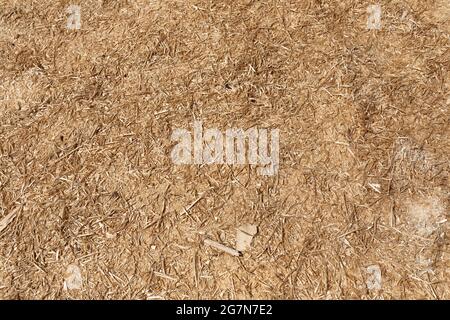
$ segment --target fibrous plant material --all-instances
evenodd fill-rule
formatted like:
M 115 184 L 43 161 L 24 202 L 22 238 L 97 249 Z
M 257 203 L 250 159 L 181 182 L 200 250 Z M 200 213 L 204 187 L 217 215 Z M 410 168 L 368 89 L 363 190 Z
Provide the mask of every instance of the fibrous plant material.
M 448 222 L 450 201 L 450 2 L 446 0 L 405 0 L 383 1 L 337 0 L 318 1 L 306 0 L 168 0 L 100 1 L 0 0 L 0 299 L 450 299 Z M 176 131 L 184 132 L 192 161 L 177 165 L 170 156 L 178 143 L 171 138 Z M 78 265 L 82 281 L 81 290 L 62 290 L 68 264 Z M 229 129 L 259 133 L 235 149 L 227 141 Z M 258 226 L 257 234 L 235 232 L 246 222 Z M 214 239 L 220 246 L 205 244 L 203 239 Z M 203 145 L 195 149 L 195 138 Z M 203 130 L 193 130 L 199 122 Z M 268 168 L 270 175 L 258 172 Z M 246 241 L 235 243 L 242 235 Z M 277 159 L 268 167 L 267 160 Z

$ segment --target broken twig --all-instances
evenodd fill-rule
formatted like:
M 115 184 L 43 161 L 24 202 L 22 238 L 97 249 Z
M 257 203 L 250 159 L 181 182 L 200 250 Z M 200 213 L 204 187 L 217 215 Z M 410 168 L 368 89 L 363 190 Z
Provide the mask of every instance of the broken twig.
M 240 256 L 241 254 L 240 252 L 232 248 L 226 246 L 215 241 L 209 239 L 205 239 L 204 242 L 205 244 L 213 247 L 217 249 L 225 252 L 231 255 L 236 256 Z

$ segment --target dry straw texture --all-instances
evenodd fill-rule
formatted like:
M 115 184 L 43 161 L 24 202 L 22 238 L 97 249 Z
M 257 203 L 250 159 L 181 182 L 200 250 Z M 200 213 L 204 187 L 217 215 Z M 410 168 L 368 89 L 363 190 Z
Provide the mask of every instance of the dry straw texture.
M 449 299 L 448 217 L 449 213 L 450 92 L 450 6 L 447 0 L 382 1 L 382 30 L 367 30 L 367 6 L 373 2 L 346 0 L 262 0 L 190 0 L 100 1 L 0 0 L 0 299 L 64 299 L 68 298 L 121 299 L 249 298 L 292 299 L 382 299 L 404 298 Z M 277 177 L 262 177 L 250 166 L 208 165 L 174 166 L 170 158 L 172 129 L 190 127 L 196 118 L 209 128 L 280 128 L 280 169 Z M 236 229 L 249 222 L 259 228 L 249 249 L 238 258 L 204 244 L 207 238 L 234 249 Z M 68 5 L 81 5 L 81 30 L 66 30 Z M 382 270 L 382 289 L 367 288 L 368 268 Z M 63 287 L 66 275 L 78 266 L 82 277 L 72 290 Z

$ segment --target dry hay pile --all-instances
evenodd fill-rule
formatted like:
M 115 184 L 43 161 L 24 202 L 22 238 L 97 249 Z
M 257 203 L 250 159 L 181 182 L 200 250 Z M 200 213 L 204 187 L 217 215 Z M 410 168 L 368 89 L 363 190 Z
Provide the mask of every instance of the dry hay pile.
M 450 85 L 449 1 L 443 0 L 382 1 L 382 30 L 366 30 L 368 1 L 209 0 L 81 1 L 81 30 L 66 30 L 68 1 L 0 0 L 0 299 L 48 299 L 83 298 L 106 299 L 264 298 L 275 299 L 381 299 L 406 298 L 449 299 L 448 218 L 449 211 Z M 176 128 L 190 128 L 196 118 L 210 128 L 280 128 L 280 171 L 276 177 L 260 177 L 251 166 L 207 165 L 175 166 L 170 159 L 172 129 Z M 236 228 L 245 223 L 257 225 L 258 232 L 242 257 L 231 256 L 204 244 L 206 238 L 234 248 Z M 382 271 L 382 288 L 374 289 L 366 283 L 374 266 Z M 64 281 L 67 271 L 79 271 L 81 276 Z

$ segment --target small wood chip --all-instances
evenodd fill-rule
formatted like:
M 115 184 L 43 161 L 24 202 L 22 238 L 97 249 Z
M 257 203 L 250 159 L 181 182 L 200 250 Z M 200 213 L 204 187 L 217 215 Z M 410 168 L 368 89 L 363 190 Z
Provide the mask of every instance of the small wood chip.
M 168 275 L 164 273 L 158 272 L 155 271 L 154 274 L 159 277 L 167 279 L 173 281 L 178 281 L 178 279 Z
M 237 229 L 236 236 L 236 249 L 242 252 L 243 251 L 247 250 L 251 247 L 251 243 L 253 239 L 257 232 L 257 228 L 256 225 L 246 224 L 241 226 Z
M 380 193 L 381 193 L 381 188 L 380 184 L 374 183 L 368 183 L 368 184 L 375 192 Z
M 234 256 L 240 256 L 241 254 L 240 252 L 232 248 L 226 246 L 215 241 L 209 239 L 205 239 L 204 242 L 205 244 L 227 253 Z
M 13 220 L 16 216 L 16 211 L 18 210 L 15 210 L 13 211 L 4 217 L 0 220 L 0 232 L 2 232 Z

